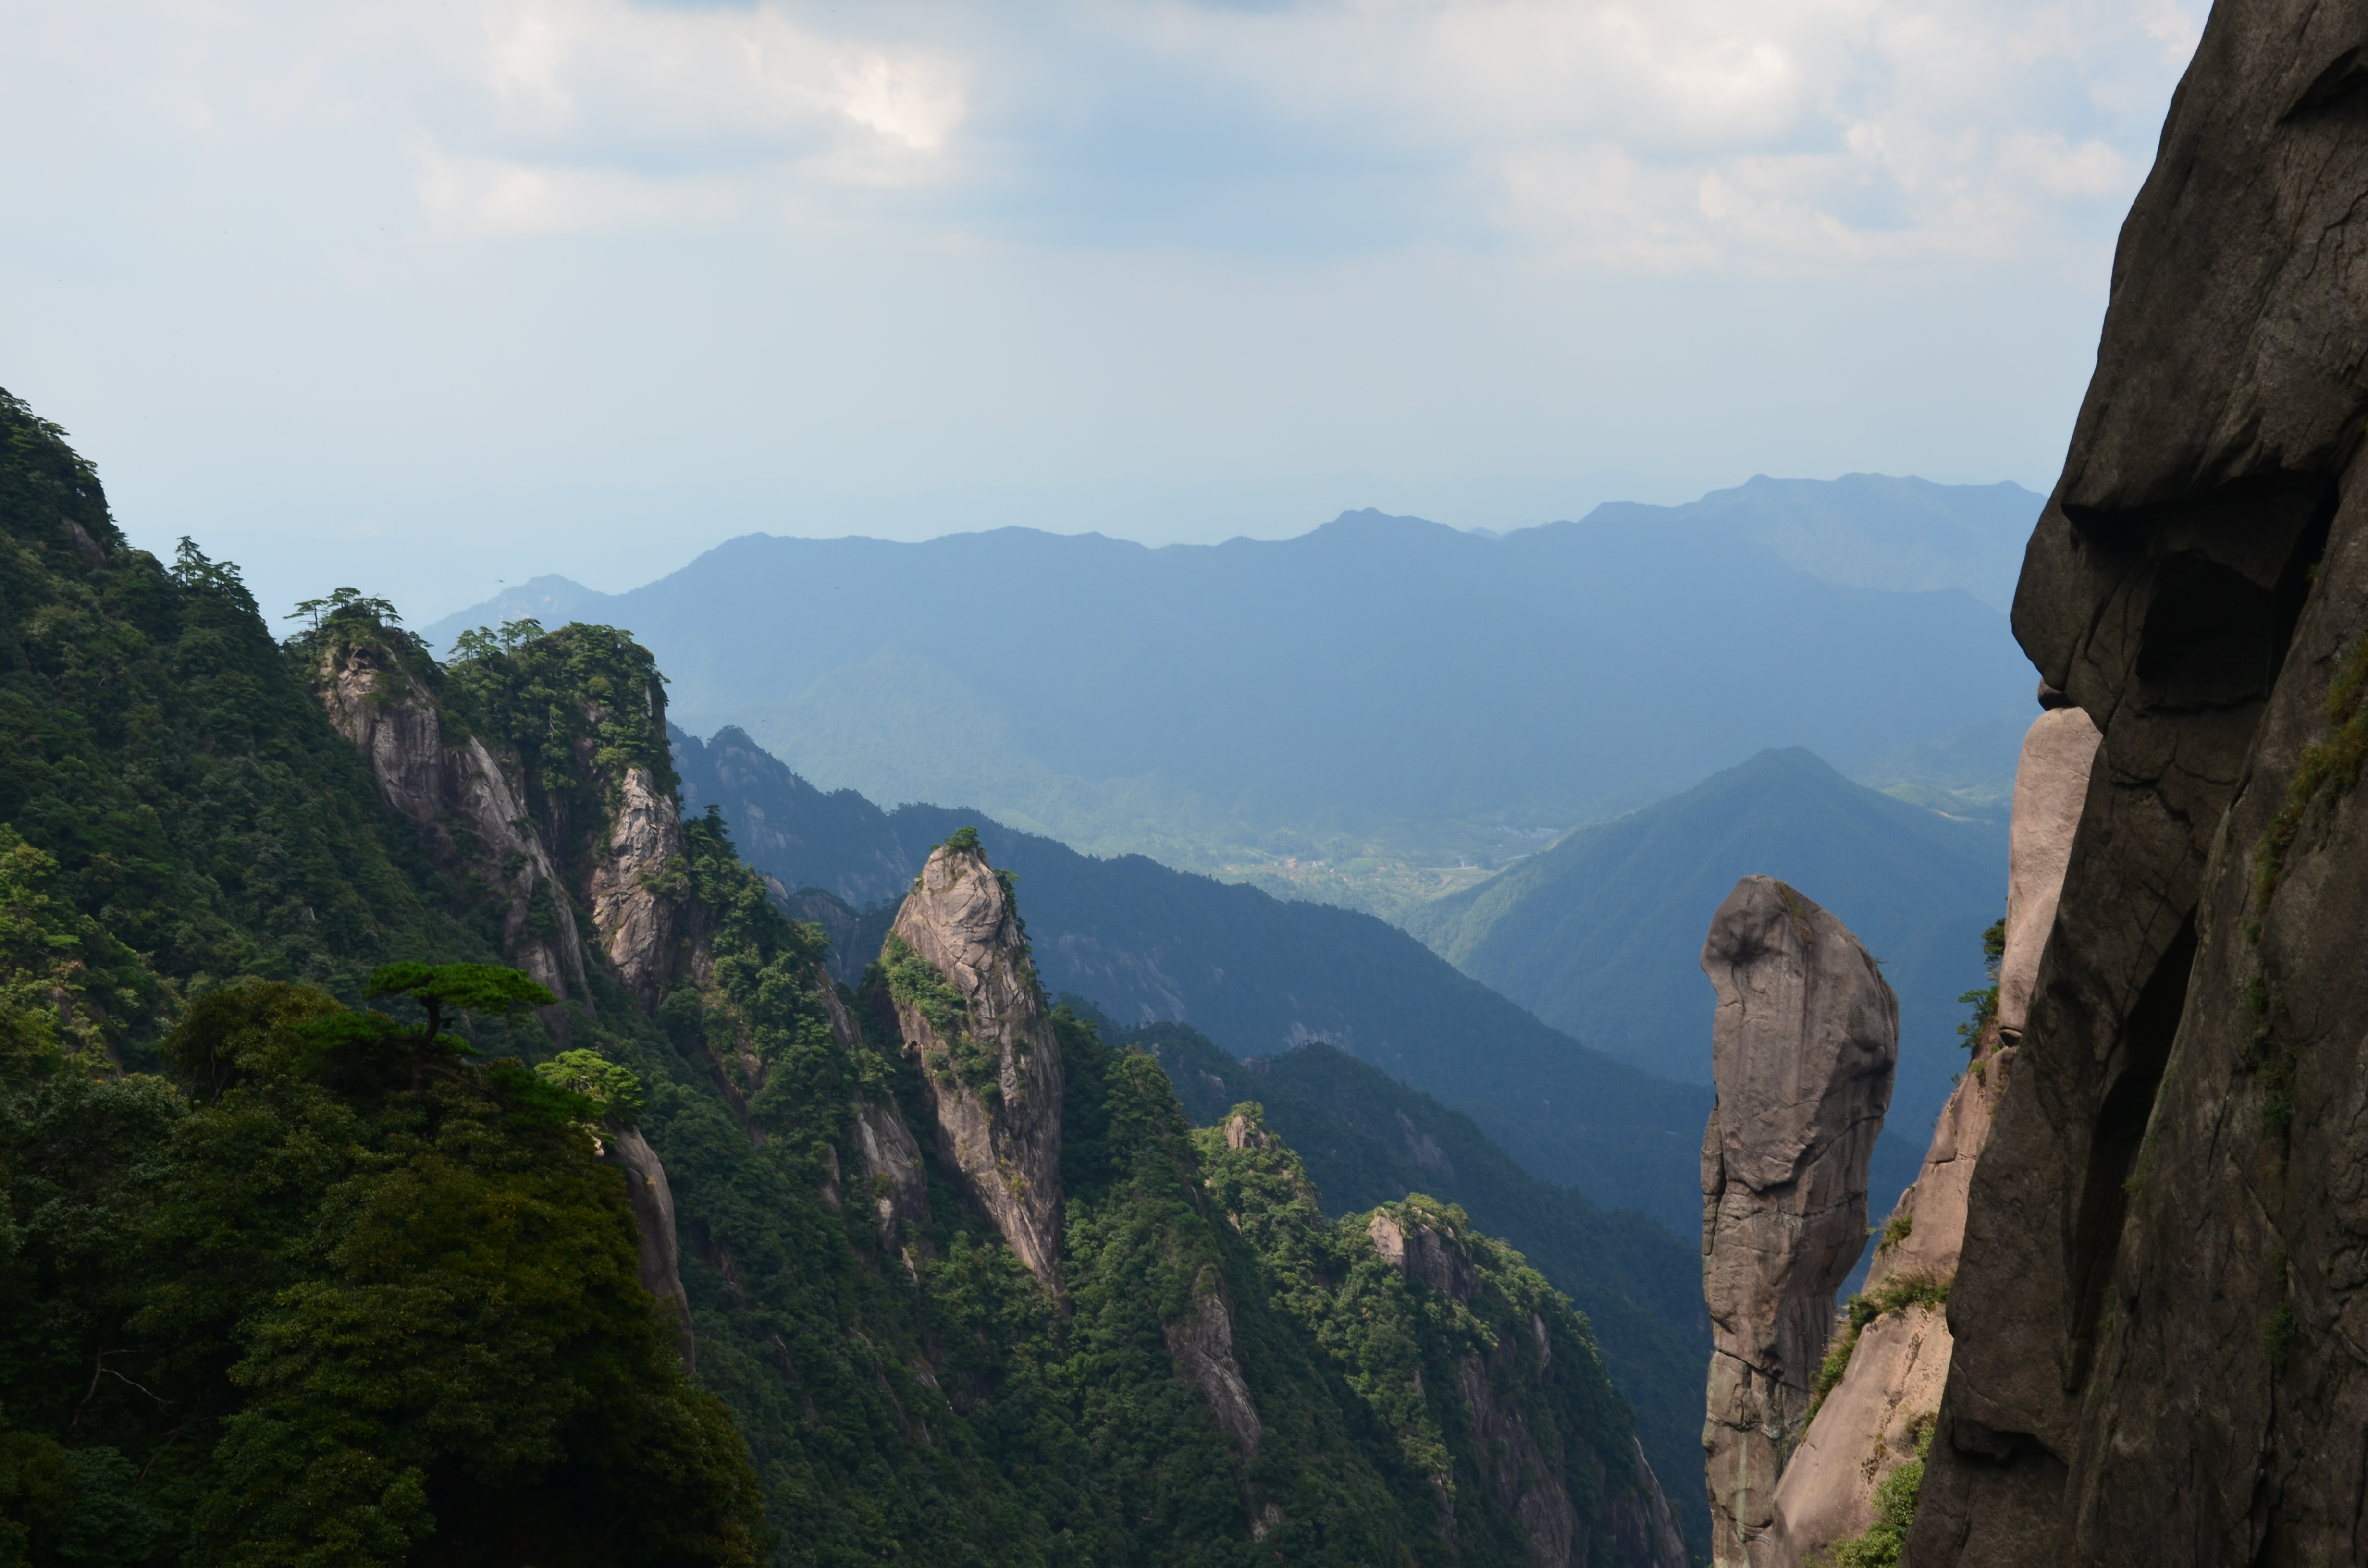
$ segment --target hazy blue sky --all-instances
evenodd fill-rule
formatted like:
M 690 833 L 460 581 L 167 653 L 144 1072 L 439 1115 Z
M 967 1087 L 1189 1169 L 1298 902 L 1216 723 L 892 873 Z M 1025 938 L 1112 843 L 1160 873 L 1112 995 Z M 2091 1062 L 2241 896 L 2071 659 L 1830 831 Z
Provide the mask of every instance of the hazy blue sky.
M 1160 541 L 1292 534 L 1362 505 L 1500 528 L 1577 513 L 1600 498 L 1679 499 L 1761 472 L 1823 478 L 1856 469 L 2048 486 L 2091 362 L 2112 243 L 2204 9 L 2171 0 L 1637 0 L 1625 4 L 1379 0 L 664 5 L 609 0 L 112 0 L 97 6 L 0 0 L 0 382 L 61 423 L 103 469 L 120 520 L 152 549 L 184 532 L 243 563 L 268 606 L 346 582 L 393 596 L 421 622 L 543 570 L 617 589 L 661 574 L 720 539 L 752 530 L 915 537 L 1017 521 Z

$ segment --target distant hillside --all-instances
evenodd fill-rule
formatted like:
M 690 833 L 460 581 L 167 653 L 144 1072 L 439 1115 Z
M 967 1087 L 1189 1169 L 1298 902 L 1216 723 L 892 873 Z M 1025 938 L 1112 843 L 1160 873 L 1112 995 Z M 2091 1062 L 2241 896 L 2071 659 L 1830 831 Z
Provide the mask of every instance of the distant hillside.
M 1257 890 L 1173 870 L 1139 856 L 1099 860 L 972 811 L 911 805 L 885 813 L 853 795 L 818 792 L 737 732 L 724 731 L 706 744 L 676 731 L 675 758 L 689 807 L 721 806 L 746 858 L 789 891 L 821 886 L 845 902 L 841 926 L 858 966 L 876 949 L 882 926 L 856 924 L 857 909 L 902 893 L 932 844 L 974 824 L 995 865 L 1017 872 L 1037 962 L 1048 988 L 1079 994 L 1124 1024 L 1188 1021 L 1235 1056 L 1267 1056 L 1312 1040 L 1326 1041 L 1465 1112 L 1539 1178 L 1580 1188 L 1600 1205 L 1641 1208 L 1685 1237 L 1700 1226 L 1698 1149 L 1711 1098 L 1706 1088 L 1655 1077 L 1588 1048 L 1459 971 L 1406 934 L 1372 916 L 1320 904 L 1279 901 Z
M 1952 819 L 1851 783 L 1805 750 L 1769 751 L 1679 795 L 1614 821 L 1582 829 L 1480 888 L 1413 911 L 1408 926 L 1457 967 L 1627 1063 L 1668 1077 L 1707 1083 L 1713 994 L 1697 962 L 1711 915 L 1741 876 L 1759 872 L 1785 880 L 1837 914 L 1881 960 L 1901 1000 L 1903 1051 L 1888 1128 L 1907 1143 L 1886 1151 L 1884 1169 L 1904 1186 L 1963 1060 L 1954 1029 L 1966 1012 L 1957 996 L 1985 983 L 1979 933 L 2003 913 L 2006 846 L 2002 823 Z
M 1573 824 L 1651 800 L 1766 746 L 1805 745 L 1847 766 L 1957 732 L 2026 701 L 2031 676 L 1997 606 L 2038 498 L 2020 490 L 1858 476 L 1829 483 L 1762 480 L 1678 509 L 1620 506 L 1497 540 L 1379 512 L 1350 513 L 1296 540 L 1150 549 L 1105 538 L 1005 529 L 915 543 L 746 537 L 721 546 L 665 580 L 613 597 L 546 577 L 428 629 L 431 641 L 507 615 L 583 615 L 632 630 L 669 671 L 675 712 L 698 733 L 736 724 L 823 787 L 851 787 L 878 802 L 965 800 L 1001 821 L 1100 853 L 1127 852 L 1384 910 L 1455 882 L 1439 869 L 1504 863 Z
M 1765 547 L 1793 568 L 1838 585 L 1902 591 L 1961 588 L 2002 613 L 2009 609 L 2030 534 L 2044 498 L 2016 484 L 1944 485 L 1916 478 L 1858 473 L 1827 483 L 1756 476 L 1742 486 L 1711 493 L 1692 503 L 1662 507 L 1625 502 L 1607 504 L 1588 514 L 1589 523 L 1655 521 L 1716 533 Z
M 1110 1043 L 1139 1046 L 1156 1055 L 1195 1125 L 1213 1125 L 1241 1100 L 1259 1101 L 1269 1124 L 1299 1153 L 1328 1213 L 1354 1212 L 1419 1192 L 1464 1206 L 1475 1223 L 1510 1242 L 1589 1318 L 1614 1381 L 1635 1409 L 1640 1440 L 1690 1534 L 1702 1540 L 1709 1521 L 1701 1486 L 1688 1483 L 1699 1470 L 1702 1385 L 1710 1346 L 1698 1244 L 1680 1241 L 1634 1210 L 1605 1210 L 1575 1189 L 1540 1181 L 1488 1140 L 1470 1118 L 1322 1043 L 1241 1062 L 1188 1025 L 1164 1023 L 1103 1031 Z

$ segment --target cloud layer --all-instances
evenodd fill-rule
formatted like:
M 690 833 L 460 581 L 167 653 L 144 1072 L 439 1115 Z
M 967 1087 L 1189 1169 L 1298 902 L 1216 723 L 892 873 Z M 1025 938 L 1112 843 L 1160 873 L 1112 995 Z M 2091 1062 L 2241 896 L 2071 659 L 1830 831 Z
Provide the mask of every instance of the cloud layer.
M 142 517 L 303 542 L 450 515 L 491 569 L 502 549 L 638 559 L 621 528 L 674 494 L 685 542 L 745 527 L 834 527 L 856 502 L 929 496 L 897 529 L 944 514 L 1184 537 L 1304 526 L 1316 494 L 1358 506 L 1462 483 L 1642 470 L 1686 485 L 1862 466 L 2045 483 L 2086 364 L 2111 246 L 2202 18 L 2201 0 L 1042 0 L 1033 5 L 356 1 L 126 0 L 105 7 L 0 6 L 0 199 L 14 242 L 0 262 L 0 381 L 57 410 L 106 456 Z

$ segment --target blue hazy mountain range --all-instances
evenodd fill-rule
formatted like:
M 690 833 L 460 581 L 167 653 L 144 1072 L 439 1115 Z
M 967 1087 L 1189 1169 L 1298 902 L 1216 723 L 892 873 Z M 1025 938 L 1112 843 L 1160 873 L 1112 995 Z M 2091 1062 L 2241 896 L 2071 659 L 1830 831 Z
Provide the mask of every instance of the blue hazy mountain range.
M 1320 873 L 1294 891 L 1385 910 L 1449 884 L 1386 881 L 1384 870 L 1507 863 L 1574 825 L 1646 803 L 1770 746 L 1806 746 L 1857 776 L 1879 763 L 1895 781 L 1998 794 L 2032 680 L 2001 612 L 2039 497 L 2010 484 L 1964 487 L 1862 474 L 1834 482 L 1759 480 L 1681 507 L 1607 505 L 1584 518 L 1491 538 L 1373 511 L 1349 513 L 1296 540 L 1165 547 L 1009 528 L 916 543 L 748 536 L 720 546 L 664 580 L 613 597 L 543 577 L 427 629 L 432 642 L 508 617 L 598 619 L 632 630 L 671 676 L 674 715 L 697 733 L 734 724 L 815 782 L 884 802 L 961 800 L 1001 822 L 1100 853 L 1140 850 L 1171 864 L 1241 876 Z

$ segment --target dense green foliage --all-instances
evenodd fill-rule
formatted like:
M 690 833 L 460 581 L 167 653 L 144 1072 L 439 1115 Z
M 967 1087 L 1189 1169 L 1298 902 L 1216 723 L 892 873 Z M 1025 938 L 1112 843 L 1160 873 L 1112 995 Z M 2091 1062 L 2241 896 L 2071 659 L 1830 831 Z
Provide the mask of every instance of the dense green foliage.
M 1105 1028 L 1107 1039 L 1150 1051 L 1167 1070 L 1195 1125 L 1217 1124 L 1238 1100 L 1254 1096 L 1263 1105 L 1265 1122 L 1298 1154 L 1326 1213 L 1362 1211 L 1422 1192 L 1460 1205 L 1481 1228 L 1511 1243 L 1548 1281 L 1569 1296 L 1592 1324 L 1614 1381 L 1634 1410 L 1638 1436 L 1657 1475 L 1671 1479 L 1669 1501 L 1681 1526 L 1696 1541 L 1707 1540 L 1708 1513 L 1700 1487 L 1686 1483 L 1699 1470 L 1702 1381 L 1709 1353 L 1708 1322 L 1702 1304 L 1699 1254 L 1634 1210 L 1604 1210 L 1576 1190 L 1539 1181 L 1485 1137 L 1470 1119 L 1327 1045 L 1312 1045 L 1246 1064 L 1225 1054 L 1189 1025 L 1157 1024 L 1124 1030 Z M 1093 1011 L 1082 999 L 1064 998 L 1083 1014 Z
M 630 793 L 669 794 L 662 681 L 646 652 L 612 628 L 508 626 L 439 667 L 379 600 L 339 589 L 274 645 L 233 572 L 186 549 L 173 572 L 123 545 L 87 471 L 50 427 L 0 403 L 0 540 L 17 569 L 0 585 L 0 1564 L 877 1563 L 1473 1563 L 1524 1561 L 1522 1525 L 1474 1468 L 1488 1457 L 1451 1403 L 1472 1356 L 1535 1430 L 1586 1518 L 1627 1478 L 1627 1418 L 1579 1319 L 1512 1255 L 1437 1210 L 1489 1280 L 1473 1301 L 1433 1300 L 1307 1208 L 1268 1221 L 1255 1192 L 1212 1203 L 1225 1162 L 1198 1144 L 1160 1063 L 1056 1011 L 1064 1068 L 1064 1293 L 1048 1294 L 925 1153 L 926 1210 L 882 1225 L 883 1173 L 861 1181 L 869 1131 L 897 1117 L 930 1142 L 929 1087 L 898 1036 L 888 968 L 835 988 L 819 929 L 790 920 L 711 810 L 635 874 L 664 911 L 660 994 L 637 999 L 587 939 L 586 993 L 561 1006 L 504 957 L 482 868 L 457 818 L 422 828 L 393 812 L 314 689 L 377 671 L 376 700 L 432 702 L 446 737 L 481 741 L 511 777 L 588 939 L 592 885 Z M 620 1155 L 632 1125 L 664 1159 L 698 1347 L 694 1382 L 655 1307 Z M 1173 1336 L 1223 1315 L 1262 1440 L 1228 1436 Z M 1251 1239 L 1292 1236 L 1304 1220 L 1329 1250 L 1314 1271 Z
M 502 1059 L 478 1065 L 461 1040 L 345 1007 L 312 987 L 250 980 L 202 994 L 162 1046 L 173 1078 L 93 1074 L 87 1057 L 20 1063 L 0 1113 L 13 1255 L 0 1291 L 0 1365 L 21 1475 L 63 1454 L 72 1499 L 60 1525 L 27 1510 L 28 1551 L 33 1562 L 181 1561 L 327 1565 L 439 1561 L 447 1542 L 508 1562 L 528 1552 L 587 1562 L 753 1563 L 762 1537 L 754 1478 L 723 1405 L 684 1378 L 639 1286 L 623 1192 L 575 1121 L 588 1107 Z
M 397 959 L 474 956 L 455 921 L 422 892 L 426 857 L 413 835 L 389 823 L 363 763 L 322 719 L 304 665 L 274 643 L 233 567 L 211 562 L 187 542 L 170 569 L 129 545 L 109 517 L 97 477 L 53 427 L 0 392 L 0 823 L 55 861 L 50 892 L 99 925 L 171 987 L 119 986 L 108 1007 L 136 1061 L 169 1027 L 171 994 L 243 973 L 317 983 L 348 996 L 369 968 Z

